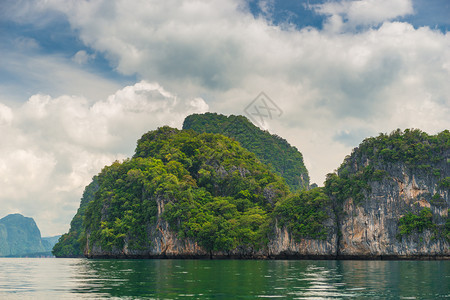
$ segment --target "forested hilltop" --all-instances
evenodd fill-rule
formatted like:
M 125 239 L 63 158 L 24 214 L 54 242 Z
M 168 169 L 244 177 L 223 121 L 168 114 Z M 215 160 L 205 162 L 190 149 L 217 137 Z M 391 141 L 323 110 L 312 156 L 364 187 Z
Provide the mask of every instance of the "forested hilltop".
M 278 136 L 262 130 L 250 122 L 246 117 L 233 115 L 229 116 L 213 113 L 206 113 L 204 114 L 194 114 L 185 118 L 183 125 L 183 129 L 192 129 L 200 133 L 205 132 L 222 134 L 239 142 L 241 146 L 254 153 L 259 160 L 270 168 L 274 172 L 284 178 L 292 191 L 297 191 L 309 187 L 309 177 L 308 172 L 304 164 L 302 155 L 296 148 L 291 146 L 286 140 Z
M 338 169 L 336 174 L 329 174 L 326 181 L 329 192 L 339 195 L 340 200 L 351 197 L 357 202 L 364 201 L 364 194 L 370 191 L 369 181 L 381 182 L 385 179 L 392 179 L 392 169 L 399 165 L 403 171 L 414 173 L 437 181 L 436 191 L 448 189 L 450 185 L 448 176 L 450 167 L 450 132 L 446 130 L 436 135 L 430 135 L 417 129 L 413 130 L 407 129 L 403 132 L 399 129 L 389 134 L 381 134 L 377 137 L 367 138 L 347 157 Z M 432 197 L 426 199 L 431 201 Z
M 379 255 L 394 256 L 449 255 L 450 229 L 449 214 L 450 202 L 449 192 L 450 186 L 450 132 L 446 130 L 436 135 L 430 135 L 417 129 L 397 130 L 391 133 L 365 139 L 344 161 L 335 174 L 328 174 L 325 184 L 326 193 L 330 196 L 335 204 L 340 234 L 340 255 Z
M 86 189 L 80 208 L 71 224 L 71 229 L 53 249 L 57 257 L 83 255 L 90 257 L 108 257 L 113 258 L 194 257 L 275 258 L 279 257 L 364 258 L 414 258 L 435 257 L 449 258 L 450 226 L 448 218 L 450 177 L 450 134 L 447 130 L 435 135 L 429 135 L 419 130 L 396 131 L 366 139 L 347 157 L 335 173 L 327 175 L 325 187 L 308 190 L 291 191 L 283 178 L 238 142 L 223 135 L 170 128 L 166 126 L 144 134 L 138 143 L 133 157 L 104 168 Z

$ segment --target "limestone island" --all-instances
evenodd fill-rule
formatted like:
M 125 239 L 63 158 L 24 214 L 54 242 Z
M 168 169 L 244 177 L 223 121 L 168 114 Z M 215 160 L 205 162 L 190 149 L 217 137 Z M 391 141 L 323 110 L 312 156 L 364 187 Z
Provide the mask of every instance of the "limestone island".
M 311 183 L 301 153 L 282 138 L 259 129 L 242 116 L 226 116 L 210 113 L 187 116 L 181 130 L 165 126 L 145 134 L 138 141 L 134 156 L 122 162 L 117 161 L 103 169 L 85 189 L 80 206 L 72 221 L 69 232 L 61 237 L 53 249 L 55 257 L 119 258 L 216 258 L 263 259 L 449 259 L 450 225 L 449 217 L 450 163 L 450 132 L 446 130 L 432 136 L 417 129 L 398 130 L 366 139 L 348 155 L 335 173 L 328 174 L 323 188 Z

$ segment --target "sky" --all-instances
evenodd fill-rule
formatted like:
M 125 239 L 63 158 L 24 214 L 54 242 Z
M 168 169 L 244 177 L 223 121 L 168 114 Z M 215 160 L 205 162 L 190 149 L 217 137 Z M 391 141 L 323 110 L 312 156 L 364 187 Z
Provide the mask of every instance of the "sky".
M 301 152 L 313 182 L 322 185 L 327 173 L 333 172 L 364 138 L 397 129 L 418 128 L 432 135 L 450 127 L 450 0 L 209 0 L 90 0 L 1 0 L 0 5 L 0 123 L 0 217 L 15 212 L 36 219 L 43 237 L 65 233 L 79 205 L 83 189 L 104 166 L 133 155 L 137 139 L 146 132 L 167 125 L 181 128 L 184 117 L 193 113 L 213 112 L 248 116 L 257 126 L 284 138 Z

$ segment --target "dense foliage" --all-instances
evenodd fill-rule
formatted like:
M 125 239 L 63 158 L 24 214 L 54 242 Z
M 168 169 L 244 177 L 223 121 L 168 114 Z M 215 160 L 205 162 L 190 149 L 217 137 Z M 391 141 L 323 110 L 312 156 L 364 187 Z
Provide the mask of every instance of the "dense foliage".
M 447 218 L 445 225 L 444 232 L 444 236 L 449 243 L 450 241 L 450 218 Z M 449 209 L 448 214 L 450 214 L 450 210 Z
M 301 191 L 288 197 L 284 200 L 279 202 L 275 208 L 274 215 L 281 227 L 285 226 L 297 241 L 303 238 L 322 239 L 326 239 L 328 233 L 323 225 L 323 224 L 329 217 L 327 211 L 331 210 L 331 200 L 325 193 L 323 188 L 315 188 L 309 191 Z
M 370 165 L 359 170 L 355 173 L 351 173 L 347 168 L 341 168 L 339 175 L 333 173 L 327 174 L 325 185 L 325 188 L 328 195 L 334 196 L 334 197 L 340 205 L 347 199 L 351 198 L 356 203 L 361 203 L 365 197 L 365 193 L 370 192 L 370 188 L 369 181 L 381 181 L 387 174 L 387 172 L 380 170 L 376 170 Z
M 432 230 L 433 234 L 433 238 L 443 238 L 450 242 L 450 218 L 447 216 L 444 224 L 436 224 L 433 219 L 433 214 L 430 208 L 422 208 L 418 213 L 408 212 L 398 220 L 398 226 L 399 232 L 397 236 L 399 238 L 409 235 L 415 232 L 421 233 L 425 230 Z M 449 213 L 450 211 L 446 212 Z
M 177 162 L 172 163 L 167 168 L 160 160 L 137 158 L 121 162 L 116 162 L 102 170 L 98 177 L 99 188 L 94 199 L 88 206 L 86 211 L 84 225 L 90 234 L 91 243 L 98 242 L 106 250 L 110 250 L 114 247 L 120 248 L 124 246 L 125 238 L 131 249 L 140 249 L 148 246 L 149 240 L 147 226 L 155 221 L 157 210 L 156 197 L 168 197 L 175 195 L 189 184 L 189 178 L 183 178 L 185 174 L 177 172 Z M 175 167 L 170 170 L 171 165 Z
M 388 173 L 385 169 L 389 164 L 402 163 L 412 170 L 417 170 L 429 173 L 438 178 L 442 177 L 440 163 L 446 163 L 446 156 L 450 151 L 450 132 L 446 130 L 436 135 L 429 135 L 417 129 L 411 130 L 407 129 L 403 132 L 399 130 L 394 131 L 390 134 L 381 134 L 377 137 L 371 137 L 364 140 L 358 147 L 354 149 L 351 155 L 347 157 L 336 173 L 328 174 L 325 186 L 328 194 L 335 196 L 338 202 L 343 202 L 345 199 L 352 198 L 357 204 L 364 200 L 366 194 L 370 192 L 370 187 L 369 183 L 375 181 L 381 181 L 387 177 Z M 440 182 L 440 186 L 447 187 L 447 179 L 443 178 Z
M 303 162 L 303 155 L 294 147 L 290 146 L 286 140 L 276 135 L 271 135 L 269 132 L 261 130 L 250 122 L 244 116 L 226 116 L 214 113 L 206 113 L 204 114 L 194 114 L 187 117 L 184 122 L 183 129 L 192 129 L 198 132 L 218 133 L 234 139 L 239 142 L 241 146 L 254 153 L 261 162 L 269 166 L 270 169 L 284 178 L 292 191 L 308 188 L 309 182 L 308 172 Z
M 98 179 L 95 175 L 92 181 L 85 189 L 83 195 L 81 199 L 80 206 L 77 212 L 71 222 L 69 232 L 61 236 L 58 241 L 53 248 L 52 253 L 57 257 L 82 257 L 83 255 L 81 240 L 84 234 L 84 230 L 82 224 L 87 206 L 94 198 L 95 193 L 98 189 Z
M 441 180 L 440 180 L 438 184 L 439 188 L 450 191 L 450 177 L 446 177 Z
M 447 159 L 446 154 L 450 149 L 450 133 L 447 129 L 436 135 L 430 135 L 417 129 L 407 129 L 403 132 L 399 129 L 389 134 L 381 134 L 377 137 L 366 138 L 361 145 L 354 151 L 353 155 L 360 159 L 366 158 L 373 163 L 378 162 L 392 162 L 390 163 L 400 162 L 405 163 L 409 168 L 416 169 L 422 169 L 427 170 L 439 177 L 439 170 L 433 170 L 432 165 L 439 163 Z
M 408 235 L 414 231 L 421 233 L 426 229 L 431 229 L 435 227 L 432 220 L 432 211 L 428 208 L 424 208 L 417 214 L 410 212 L 400 218 L 398 222 L 399 226 L 399 236 Z
M 258 248 L 264 244 L 270 214 L 275 204 L 287 194 L 289 190 L 283 180 L 258 161 L 254 154 L 241 147 L 237 142 L 221 135 L 205 133 L 200 134 L 190 130 L 181 131 L 168 127 L 163 127 L 146 134 L 139 140 L 134 157 L 121 163 L 117 162 L 110 166 L 104 168 L 98 177 L 99 188 L 86 210 L 84 224 L 86 233 L 90 235 L 90 246 L 97 242 L 104 249 L 120 248 L 126 243 L 129 249 L 144 249 L 149 246 L 149 235 L 158 215 L 158 206 L 164 206 L 164 212 L 162 216 L 178 234 L 180 238 L 188 237 L 194 239 L 208 250 L 217 250 L 228 251 L 238 246 Z

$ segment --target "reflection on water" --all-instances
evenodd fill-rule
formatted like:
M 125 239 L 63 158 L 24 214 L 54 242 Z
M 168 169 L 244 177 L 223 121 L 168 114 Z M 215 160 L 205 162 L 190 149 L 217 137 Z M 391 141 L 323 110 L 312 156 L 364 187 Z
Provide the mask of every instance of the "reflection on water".
M 283 298 L 290 299 L 339 299 L 343 298 L 368 299 L 431 299 L 450 296 L 450 261 L 316 261 L 310 260 L 292 261 L 222 260 L 113 260 L 0 258 L 0 299 L 53 299 L 106 298 L 137 299 L 145 298 L 154 299 L 206 299 L 210 298 L 227 299 Z

